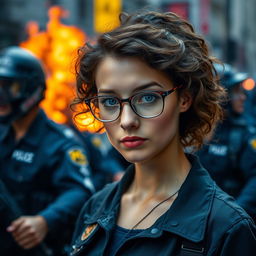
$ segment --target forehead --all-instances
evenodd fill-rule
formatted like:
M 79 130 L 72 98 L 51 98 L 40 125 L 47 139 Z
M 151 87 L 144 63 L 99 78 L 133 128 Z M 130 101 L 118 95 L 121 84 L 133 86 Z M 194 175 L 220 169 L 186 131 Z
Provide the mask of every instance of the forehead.
M 162 87 L 167 89 L 172 88 L 172 84 L 169 77 L 167 75 L 160 71 L 152 68 L 140 59 L 136 58 L 123 57 L 123 58 L 110 57 L 108 56 L 103 59 L 97 68 L 95 77 L 97 89 L 104 89 L 123 90 L 126 88 L 132 90 L 141 85 L 148 83 L 155 82 L 163 86 Z

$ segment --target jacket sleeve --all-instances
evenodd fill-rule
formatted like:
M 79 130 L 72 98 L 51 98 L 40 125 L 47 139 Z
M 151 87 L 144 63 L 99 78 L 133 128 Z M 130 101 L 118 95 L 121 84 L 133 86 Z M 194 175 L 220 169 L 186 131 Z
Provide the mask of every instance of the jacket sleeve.
M 53 170 L 54 174 L 53 174 L 51 183 L 55 190 L 57 195 L 54 201 L 50 204 L 42 211 L 38 214 L 45 218 L 48 224 L 50 230 L 56 230 L 56 231 L 60 228 L 62 228 L 75 221 L 84 202 L 88 200 L 94 190 L 91 180 L 90 175 L 90 168 L 83 150 L 80 146 L 72 146 L 65 149 L 64 152 L 59 153 L 58 166 Z
M 248 219 L 244 219 L 232 226 L 227 232 L 224 238 L 224 241 L 222 246 L 217 255 L 224 256 L 230 255 L 235 256 L 239 256 L 243 255 L 250 256 L 254 256 L 256 251 L 256 228 L 252 221 Z
M 244 208 L 250 215 L 255 216 L 256 216 L 256 137 L 252 137 L 246 141 L 246 145 L 243 149 L 243 152 L 241 152 L 240 167 L 242 169 L 245 181 L 244 187 L 241 191 L 240 195 L 238 195 L 237 200 L 238 204 Z

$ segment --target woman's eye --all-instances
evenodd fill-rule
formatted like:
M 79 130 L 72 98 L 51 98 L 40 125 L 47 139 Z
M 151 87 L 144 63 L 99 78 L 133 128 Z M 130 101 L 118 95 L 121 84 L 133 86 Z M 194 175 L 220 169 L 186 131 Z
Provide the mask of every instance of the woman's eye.
M 106 98 L 101 100 L 101 104 L 105 106 L 106 107 L 110 107 L 115 106 L 119 104 L 117 99 L 113 98 Z
M 156 100 L 156 96 L 152 94 L 147 94 L 143 95 L 140 97 L 140 101 L 138 102 L 143 103 L 152 103 Z

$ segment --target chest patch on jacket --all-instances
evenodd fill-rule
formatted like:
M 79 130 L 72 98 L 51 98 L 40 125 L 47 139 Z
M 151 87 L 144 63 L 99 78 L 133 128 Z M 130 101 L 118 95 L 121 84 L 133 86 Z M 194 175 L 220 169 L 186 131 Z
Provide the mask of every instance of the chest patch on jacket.
M 227 154 L 228 147 L 225 145 L 210 145 L 209 147 L 209 151 L 207 151 L 211 154 L 221 156 L 226 156 Z
M 22 150 L 15 150 L 12 155 L 12 158 L 16 160 L 16 161 L 28 163 L 32 163 L 34 157 L 34 153 L 32 152 L 26 152 Z

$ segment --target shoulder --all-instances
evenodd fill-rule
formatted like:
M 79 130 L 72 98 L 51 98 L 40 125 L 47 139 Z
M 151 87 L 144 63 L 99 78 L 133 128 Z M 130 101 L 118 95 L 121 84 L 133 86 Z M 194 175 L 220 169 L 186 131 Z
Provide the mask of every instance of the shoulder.
M 109 184 L 108 184 L 103 188 L 99 191 L 94 194 L 84 205 L 81 211 L 80 215 L 80 219 L 90 218 L 94 219 L 97 216 L 99 216 L 109 208 L 113 208 L 113 199 L 114 199 L 116 195 L 119 182 L 114 182 Z
M 235 251 L 242 248 L 244 250 L 247 244 L 247 248 L 254 246 L 256 246 L 256 242 L 255 238 L 256 234 L 256 229 L 252 219 L 249 216 L 235 201 L 234 199 L 217 187 L 213 199 L 212 206 L 210 211 L 206 233 L 206 247 L 208 247 L 210 251 L 214 251 L 214 254 L 209 253 L 209 255 L 217 255 L 217 251 L 222 250 L 226 252 L 222 255 L 241 255 L 240 251 L 233 254 L 231 251 Z
M 70 128 L 63 124 L 61 124 L 57 123 L 50 119 L 47 119 L 46 121 L 48 129 L 57 136 L 63 139 L 77 139 L 77 136 L 76 136 L 74 131 Z
M 57 123 L 52 120 L 47 118 L 46 121 L 47 132 L 44 134 L 47 134 L 45 140 L 50 141 L 54 141 L 54 145 L 51 145 L 57 148 L 63 148 L 67 149 L 71 147 L 76 146 L 74 147 L 84 148 L 83 142 L 82 141 L 78 136 L 74 130 L 66 125 Z
M 50 137 L 48 136 L 53 136 L 60 139 L 67 140 L 79 140 L 78 137 L 72 128 L 68 127 L 67 125 L 58 123 L 48 117 L 46 113 L 45 113 L 43 109 L 40 109 L 36 118 L 35 123 L 35 127 L 39 129 L 41 129 L 41 131 L 45 136 Z
M 210 215 L 210 220 L 209 218 L 210 225 L 213 225 L 219 228 L 219 230 L 223 229 L 223 232 L 228 230 L 234 225 L 242 221 L 246 221 L 251 220 L 251 219 L 244 209 L 243 209 L 235 202 L 234 198 L 230 196 L 217 187 L 215 195 L 214 195 L 212 207 Z
M 87 163 L 87 157 L 88 153 L 81 140 L 73 130 L 69 127 L 65 125 L 57 123 L 48 118 L 44 121 L 46 122 L 46 127 L 47 131 L 45 131 L 43 142 L 43 147 L 46 151 L 48 155 L 52 155 L 58 152 L 56 156 L 60 157 L 64 153 L 68 159 L 72 160 L 72 162 L 76 164 L 83 165 Z
M 111 201 L 115 195 L 116 194 L 119 182 L 115 182 L 107 184 L 106 184 L 102 189 L 94 194 L 90 199 L 88 203 L 90 204 L 92 212 L 93 212 L 98 208 L 99 204 L 104 206 L 105 205 L 111 204 Z

